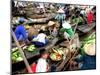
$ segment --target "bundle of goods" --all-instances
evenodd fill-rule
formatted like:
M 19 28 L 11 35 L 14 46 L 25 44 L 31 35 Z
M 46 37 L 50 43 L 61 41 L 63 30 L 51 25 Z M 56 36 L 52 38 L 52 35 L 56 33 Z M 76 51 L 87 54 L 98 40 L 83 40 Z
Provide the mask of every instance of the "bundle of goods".
M 54 61 L 59 61 L 65 58 L 65 50 L 67 54 L 68 53 L 68 49 L 66 48 L 67 49 L 60 47 L 62 48 L 52 48 L 52 52 L 50 54 L 50 59 Z

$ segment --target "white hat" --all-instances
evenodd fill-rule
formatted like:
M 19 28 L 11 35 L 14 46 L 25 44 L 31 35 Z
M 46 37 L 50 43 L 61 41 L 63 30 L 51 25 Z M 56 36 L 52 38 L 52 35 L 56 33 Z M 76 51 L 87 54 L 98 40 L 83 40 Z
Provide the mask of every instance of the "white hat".
M 65 13 L 63 9 L 60 8 L 57 12 L 60 13 Z
M 85 44 L 84 47 L 84 51 L 86 54 L 91 56 L 96 55 L 95 44 L 96 43 L 91 43 L 89 44 Z
M 51 21 L 49 21 L 48 24 L 48 26 L 51 26 L 55 24 L 55 22 Z

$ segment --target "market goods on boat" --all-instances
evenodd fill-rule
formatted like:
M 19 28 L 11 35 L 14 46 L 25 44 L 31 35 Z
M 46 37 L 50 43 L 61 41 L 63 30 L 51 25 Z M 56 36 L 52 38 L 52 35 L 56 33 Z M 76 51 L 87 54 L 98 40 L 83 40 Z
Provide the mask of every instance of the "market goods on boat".
M 62 57 L 60 54 L 56 53 L 51 53 L 50 56 L 51 60 L 55 61 L 59 61 L 63 58 Z
M 18 47 L 14 47 L 13 49 L 12 47 L 12 52 L 13 52 L 18 50 Z M 27 46 L 24 46 L 20 48 L 24 49 L 23 50 L 27 49 Z
M 12 52 L 11 56 L 13 57 L 11 58 L 14 63 L 17 62 L 24 60 L 23 59 L 21 56 L 20 52 L 19 51 L 14 51 L 16 52 Z
M 60 48 L 56 49 L 54 48 L 52 49 L 53 51 L 54 52 L 61 55 L 64 54 L 63 49 L 64 48 Z
M 95 33 L 93 33 L 82 42 L 83 46 L 81 49 L 82 50 L 87 54 L 90 55 L 95 55 L 95 43 L 96 45 L 95 40 L 96 42 L 95 37 Z
M 59 48 L 52 48 L 53 53 L 52 51 L 50 55 L 51 60 L 55 61 L 59 61 L 63 59 L 64 57 L 65 59 L 65 54 L 68 54 L 68 49 L 66 48 L 61 47 Z
M 37 48 L 33 45 L 29 45 L 31 46 L 28 46 L 27 51 L 30 51 L 31 52 L 35 50 Z
M 84 46 L 84 50 L 86 54 L 91 55 L 95 55 L 96 54 L 95 49 L 95 43 L 91 43 L 89 44 L 85 44 Z

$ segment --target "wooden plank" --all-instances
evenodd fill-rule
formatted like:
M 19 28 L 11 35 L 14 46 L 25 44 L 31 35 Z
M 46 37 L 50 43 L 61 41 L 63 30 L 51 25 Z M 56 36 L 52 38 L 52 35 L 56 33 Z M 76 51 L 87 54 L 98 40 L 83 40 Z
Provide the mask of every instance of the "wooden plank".
M 13 31 L 12 29 L 12 37 L 13 37 L 16 44 L 20 53 L 22 57 L 26 67 L 29 73 L 33 73 L 32 72 L 31 68 L 27 60 L 21 47 L 16 37 L 14 32 Z

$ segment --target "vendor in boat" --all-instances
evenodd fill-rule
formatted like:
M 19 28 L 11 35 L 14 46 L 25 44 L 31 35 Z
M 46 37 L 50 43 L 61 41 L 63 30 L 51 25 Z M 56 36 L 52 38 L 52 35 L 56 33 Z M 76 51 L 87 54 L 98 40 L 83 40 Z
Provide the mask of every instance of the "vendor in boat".
M 45 49 L 41 49 L 43 50 L 40 50 L 40 54 L 41 56 L 37 62 L 36 71 L 37 72 L 48 72 L 49 68 L 48 61 L 47 63 L 48 54 Z
M 86 17 L 87 15 L 87 22 L 90 27 L 93 21 L 94 16 L 92 11 L 89 7 L 87 10 Z
M 33 38 L 32 43 L 37 47 L 45 47 L 43 46 L 47 45 L 48 41 L 47 37 L 43 30 L 40 30 L 38 35 L 37 36 L 33 36 Z
M 40 57 L 37 61 L 32 63 L 31 68 L 32 72 L 34 73 L 47 72 L 49 71 L 49 66 L 47 60 L 47 59 L 49 55 L 46 51 L 45 49 L 41 49 L 40 52 Z
M 57 16 L 56 14 L 55 19 L 60 23 L 60 27 L 65 19 L 66 15 L 65 14 L 65 10 L 64 12 L 63 8 L 60 8 L 57 12 Z
M 39 3 L 39 7 L 36 7 L 39 9 L 40 13 L 41 14 L 45 13 L 45 10 L 44 3 Z
M 48 24 L 47 28 L 48 28 L 50 35 L 53 35 L 51 36 L 56 37 L 58 34 L 58 27 L 57 23 L 53 21 L 49 21 Z
M 96 54 L 95 47 L 95 43 L 90 43 L 92 44 L 86 44 L 84 49 L 84 53 L 80 55 L 78 55 L 76 60 L 79 65 L 79 69 L 82 70 L 92 69 L 96 69 Z
M 69 38 L 70 40 L 72 36 L 73 36 L 74 32 L 71 26 L 70 21 L 70 17 L 71 16 L 67 17 L 67 21 L 65 20 L 62 25 L 62 29 L 61 27 L 60 32 L 63 32 L 64 34 L 64 38 L 67 39 Z
M 30 43 L 29 42 L 28 37 L 28 33 L 27 33 L 25 28 L 24 25 L 24 20 L 20 20 L 19 23 L 20 24 L 16 27 L 15 32 L 16 37 L 20 44 Z
M 38 30 L 36 29 L 34 25 L 32 25 L 28 30 L 28 38 L 30 41 L 34 38 L 32 37 L 35 36 L 38 34 Z

